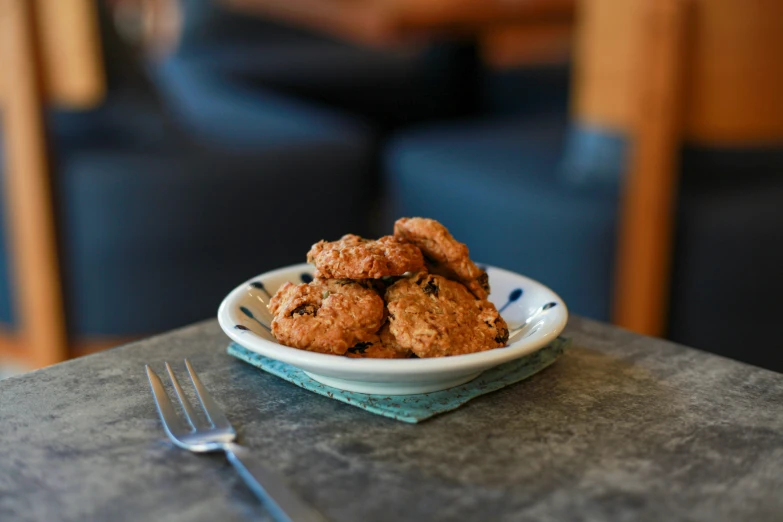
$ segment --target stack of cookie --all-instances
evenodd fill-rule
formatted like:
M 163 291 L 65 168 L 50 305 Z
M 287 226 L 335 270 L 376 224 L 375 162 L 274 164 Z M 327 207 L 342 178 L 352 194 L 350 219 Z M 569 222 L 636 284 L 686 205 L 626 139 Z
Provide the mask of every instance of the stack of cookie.
M 394 234 L 373 241 L 349 234 L 334 242 L 319 241 L 307 253 L 307 260 L 316 266 L 315 279 L 306 285 L 284 284 L 270 301 L 270 309 L 274 316 L 271 331 L 282 344 L 306 350 L 359 358 L 388 358 L 435 357 L 478 352 L 504 346 L 508 339 L 508 328 L 493 304 L 488 301 L 489 289 L 487 274 L 470 260 L 467 246 L 455 240 L 445 227 L 435 220 L 422 218 L 402 218 L 395 223 Z

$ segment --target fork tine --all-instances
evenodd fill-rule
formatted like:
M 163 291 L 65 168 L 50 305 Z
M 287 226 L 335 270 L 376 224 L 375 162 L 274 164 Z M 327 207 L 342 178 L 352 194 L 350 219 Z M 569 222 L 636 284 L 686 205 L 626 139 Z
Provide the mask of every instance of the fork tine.
M 158 375 L 151 369 L 149 365 L 145 366 L 155 402 L 165 430 L 169 437 L 174 440 L 179 436 L 188 432 L 178 416 Z
M 177 378 L 168 362 L 165 362 L 165 366 L 173 385 L 174 389 L 185 414 L 186 419 L 193 429 L 197 429 L 196 422 L 197 418 L 194 410 L 184 393 L 179 383 Z
M 196 373 L 187 359 L 185 359 L 185 364 L 196 391 L 196 393 L 209 419 L 215 428 L 228 429 L 233 429 L 230 423 L 221 410 L 201 383 Z

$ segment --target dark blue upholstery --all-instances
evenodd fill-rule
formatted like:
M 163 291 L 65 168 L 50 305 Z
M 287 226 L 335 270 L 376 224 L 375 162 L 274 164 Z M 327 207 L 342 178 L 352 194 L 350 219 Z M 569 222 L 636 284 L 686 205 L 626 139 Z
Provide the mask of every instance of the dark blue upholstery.
M 783 372 L 783 351 L 769 329 L 783 317 L 783 275 L 783 177 L 783 145 L 769 145 L 752 148 L 719 149 L 694 145 L 684 152 L 682 161 L 683 181 L 680 188 L 680 199 L 671 302 L 670 338 L 679 342 Z
M 203 71 L 249 89 L 273 89 L 361 115 L 381 127 L 465 114 L 475 106 L 476 88 L 476 59 L 473 45 L 454 42 L 433 45 L 423 49 L 383 50 L 354 45 L 308 31 L 284 26 L 260 18 L 232 14 L 217 6 L 215 0 L 185 0 L 181 2 L 184 14 L 182 39 L 176 53 L 166 60 L 177 65 L 166 64 L 155 77 L 164 90 L 171 91 L 185 82 L 179 76 L 193 70 Z M 192 87 L 191 96 L 198 91 Z
M 10 260 L 6 250 L 8 243 L 7 232 L 5 224 L 4 205 L 0 209 L 0 227 L 0 323 L 5 329 L 13 328 L 16 319 L 16 315 L 13 306 L 12 297 L 14 290 L 12 283 Z M 0 183 L 0 201 L 5 201 L 5 188 L 4 183 Z M 1 150 L 0 150 L 0 162 L 5 161 Z
M 269 43 L 279 43 L 284 42 L 301 43 L 306 41 L 317 43 L 330 41 L 331 39 L 311 31 L 265 19 L 260 16 L 250 16 L 225 8 L 217 0 L 178 0 L 180 9 L 181 23 L 178 53 L 197 54 L 218 44 L 230 43 L 239 48 L 265 41 Z
M 481 110 L 484 114 L 496 117 L 547 115 L 560 114 L 565 117 L 568 109 L 571 83 L 571 63 L 557 63 L 523 66 L 504 69 L 486 69 L 481 74 Z
M 172 142 L 174 131 L 156 107 L 144 100 L 112 94 L 106 102 L 94 108 L 82 110 L 51 109 L 48 113 L 48 126 L 53 142 L 54 151 L 64 152 L 76 148 L 96 148 L 105 147 L 138 149 L 142 147 L 154 147 Z
M 307 103 L 264 89 L 244 86 L 216 72 L 211 65 L 203 65 L 199 61 L 169 60 L 152 71 L 161 80 L 158 84 L 176 121 L 185 127 L 190 135 L 207 144 L 239 151 L 251 151 L 259 148 L 288 143 L 306 143 L 314 141 L 341 144 L 370 139 L 368 127 L 355 119 L 340 114 L 333 110 Z
M 169 151 L 138 152 L 107 150 L 70 153 L 60 172 L 61 229 L 66 288 L 70 324 L 73 332 L 95 334 L 134 334 L 158 331 L 213 315 L 221 299 L 237 283 L 260 272 L 304 260 L 304 254 L 312 243 L 323 237 L 337 237 L 347 230 L 363 230 L 364 151 L 358 147 L 311 144 L 307 146 L 282 146 L 242 156 Z
M 451 229 L 455 236 L 469 245 L 474 258 L 531 275 L 562 295 L 572 312 L 604 320 L 609 316 L 619 182 L 611 177 L 622 170 L 614 163 L 624 158 L 624 140 L 599 129 L 566 125 L 557 118 L 509 122 L 489 122 L 437 127 L 409 132 L 397 138 L 388 148 L 386 166 L 391 195 L 390 216 L 421 215 L 439 219 Z M 783 147 L 775 144 L 734 150 L 692 145 L 683 150 L 677 235 L 671 305 L 671 337 L 675 340 L 783 372 L 783 356 L 767 329 L 783 312 L 783 277 L 779 276 L 783 260 L 783 192 Z M 568 169 L 588 165 L 576 178 Z M 583 161 L 573 153 L 580 150 L 589 157 Z
M 270 88 L 308 100 L 329 105 L 365 118 L 381 128 L 467 114 L 475 104 L 472 66 L 473 52 L 469 45 L 447 44 L 409 51 L 382 51 L 335 42 L 287 42 L 263 43 L 242 47 L 224 44 L 199 52 L 169 58 L 209 68 L 215 74 L 227 77 L 248 88 Z
M 597 188 L 602 187 L 609 190 L 618 190 L 627 164 L 628 154 L 628 138 L 620 132 L 575 122 L 570 125 L 568 135 L 564 144 L 562 165 L 560 169 L 559 176 L 563 183 L 578 188 Z
M 611 270 L 615 236 L 616 191 L 587 191 L 564 186 L 557 176 L 566 124 L 561 117 L 521 121 L 488 122 L 434 128 L 405 134 L 389 146 L 387 157 L 391 203 L 390 216 L 426 216 L 440 220 L 461 240 L 468 244 L 475 259 L 521 272 L 541 281 L 560 293 L 575 313 L 603 319 L 608 319 Z

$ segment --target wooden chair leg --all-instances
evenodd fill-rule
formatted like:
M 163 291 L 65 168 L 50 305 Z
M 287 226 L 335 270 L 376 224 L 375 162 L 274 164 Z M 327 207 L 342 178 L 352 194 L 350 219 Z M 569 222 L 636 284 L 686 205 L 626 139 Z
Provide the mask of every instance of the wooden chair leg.
M 44 100 L 40 70 L 40 56 L 36 34 L 34 3 L 28 0 L 0 0 L 0 7 L 6 26 L 0 38 L 4 39 L 0 47 L 6 53 L 2 62 L 5 71 L 13 71 L 5 85 L 5 101 L 3 110 L 6 157 L 5 182 L 5 208 L 9 235 L 16 304 L 22 336 L 26 346 L 29 360 L 36 368 L 65 360 L 67 356 L 67 340 L 57 250 L 43 109 Z
M 686 51 L 686 0 L 645 0 L 639 55 L 635 62 L 638 66 L 637 75 L 638 103 L 632 129 L 633 149 L 621 207 L 614 308 L 614 323 L 640 333 L 657 336 L 665 335 L 668 306 L 671 258 L 673 239 L 673 219 L 677 177 L 677 163 L 680 139 L 681 94 L 683 83 L 682 73 Z

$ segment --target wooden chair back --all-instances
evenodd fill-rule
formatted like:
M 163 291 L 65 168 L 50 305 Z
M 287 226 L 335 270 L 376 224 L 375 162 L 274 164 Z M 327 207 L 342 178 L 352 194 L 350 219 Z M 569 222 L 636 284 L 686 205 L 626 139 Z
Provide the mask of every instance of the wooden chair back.
M 763 142 L 783 137 L 783 59 L 777 50 L 783 49 L 783 3 L 776 0 L 751 0 L 740 2 L 727 2 L 711 0 L 679 0 L 677 8 L 685 19 L 683 89 L 682 126 L 683 138 L 690 141 L 733 145 L 750 142 Z M 668 2 L 644 0 L 581 0 L 577 43 L 577 80 L 574 110 L 577 119 L 609 129 L 631 132 L 637 107 L 634 103 L 637 86 L 644 81 L 647 64 L 642 47 L 643 34 L 663 29 L 652 25 L 649 12 L 657 8 L 666 11 Z
M 0 87 L 5 162 L 4 175 L 5 190 L 4 209 L 8 236 L 16 315 L 18 319 L 15 342 L 2 344 L 11 347 L 13 354 L 37 368 L 65 360 L 69 356 L 52 198 L 49 158 L 43 108 L 48 101 L 74 108 L 89 107 L 100 102 L 106 92 L 95 6 L 91 0 L 0 0 L 0 66 L 14 74 L 4 75 Z
M 583 0 L 580 9 L 574 113 L 577 120 L 611 131 L 623 132 L 631 138 L 632 148 L 621 208 L 615 287 L 614 321 L 622 326 L 650 335 L 665 334 L 672 244 L 672 219 L 677 182 L 676 165 L 682 140 L 724 146 L 783 141 L 783 60 L 777 49 L 783 49 L 783 4 L 777 0 L 750 0 L 746 2 L 725 2 L 706 0 Z

